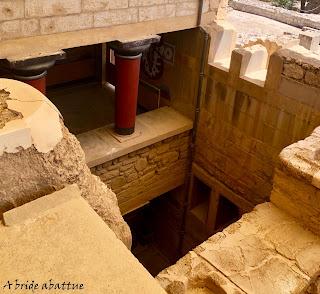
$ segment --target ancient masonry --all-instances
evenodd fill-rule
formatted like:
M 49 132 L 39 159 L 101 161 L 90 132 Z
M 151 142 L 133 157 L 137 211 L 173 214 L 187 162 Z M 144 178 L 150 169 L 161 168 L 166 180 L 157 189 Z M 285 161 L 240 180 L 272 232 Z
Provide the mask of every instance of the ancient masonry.
M 294 46 L 289 49 L 280 49 L 275 53 L 271 55 L 269 63 L 267 63 L 269 54 L 265 46 L 257 44 L 251 47 L 235 50 L 222 56 L 218 56 L 209 66 L 207 91 L 204 106 L 201 110 L 199 133 L 197 137 L 195 163 L 253 204 L 257 204 L 267 200 L 272 188 L 272 179 L 274 170 L 280 151 L 285 147 L 308 136 L 320 123 L 320 111 L 318 98 L 319 92 L 319 56 L 299 46 Z
M 168 1 L 164 0 L 148 1 L 150 0 L 127 0 L 107 1 L 87 0 L 83 1 L 79 0 L 62 1 L 58 0 L 41 1 L 37 0 L 13 0 L 13 1 L 0 1 L 0 40 L 60 33 L 75 31 L 97 29 L 126 24 L 133 24 L 157 20 L 166 20 L 171 19 L 174 26 L 177 17 L 190 16 L 197 15 L 199 4 L 198 0 L 181 0 L 177 1 L 173 0 Z M 215 17 L 218 13 L 221 6 L 225 6 L 225 1 L 214 1 L 204 0 L 203 13 Z
M 13 270 L 22 275 L 25 264 L 33 270 L 39 273 L 39 264 L 48 272 L 60 266 L 77 278 L 79 273 L 71 270 L 65 255 L 73 260 L 82 259 L 83 271 L 92 293 L 106 293 L 112 287 L 119 289 L 132 285 L 133 293 L 163 293 L 176 294 L 199 293 L 318 294 L 320 290 L 320 128 L 320 76 L 319 39 L 304 35 L 298 41 L 273 45 L 263 40 L 235 50 L 236 34 L 232 26 L 218 19 L 222 17 L 226 1 L 205 0 L 202 13 L 202 25 L 210 35 L 211 46 L 205 68 L 207 80 L 206 89 L 203 93 L 195 144 L 191 139 L 192 122 L 183 122 L 189 126 L 168 131 L 155 139 L 151 136 L 144 142 L 139 142 L 139 135 L 134 146 L 126 146 L 127 155 L 121 150 L 109 151 L 111 135 L 92 130 L 89 145 L 96 155 L 102 151 L 100 162 L 87 166 L 89 154 L 85 154 L 75 136 L 71 135 L 64 125 L 58 110 L 43 94 L 23 82 L 0 78 L 0 212 L 3 216 L 1 249 L 5 267 L 0 266 L 1 275 L 11 275 Z M 142 33 L 155 34 L 197 27 L 199 0 L 130 0 L 118 1 L 74 0 L 70 1 L 0 0 L 0 59 L 21 58 L 29 54 L 33 56 L 67 48 L 112 41 L 118 38 L 142 39 Z M 206 235 L 201 242 L 192 239 L 194 233 L 199 233 L 186 214 L 185 231 L 181 229 L 180 219 L 174 223 L 165 219 L 171 226 L 168 230 L 175 235 L 170 247 L 176 246 L 183 232 L 182 246 L 185 251 L 194 248 L 174 265 L 162 271 L 154 280 L 125 247 L 130 248 L 132 238 L 128 227 L 121 215 L 130 212 L 154 198 L 185 184 L 190 184 L 190 193 L 182 196 L 174 190 L 169 201 L 177 197 L 176 215 L 183 216 L 187 196 L 191 198 L 196 178 L 210 189 L 205 223 L 201 223 Z M 217 218 L 218 204 L 222 196 L 232 202 L 242 215 L 241 219 L 214 235 L 213 228 Z M 171 125 L 178 118 L 177 105 L 194 110 L 195 100 L 179 103 L 150 112 L 154 117 L 166 113 L 171 115 Z M 42 258 L 47 255 L 47 248 L 52 251 L 59 248 L 64 255 L 54 256 L 42 263 Z M 19 253 L 19 266 L 12 265 L 12 254 Z M 35 264 L 29 257 L 34 251 L 40 254 Z M 185 54 L 180 61 L 192 64 Z
M 185 181 L 190 159 L 189 153 L 190 139 L 189 131 L 128 154 L 102 164 L 95 167 L 91 168 L 91 172 L 96 175 L 116 193 L 120 208 L 123 212 L 127 212 L 128 208 L 132 206 L 134 202 L 138 203 L 144 200 L 147 201 L 162 194 L 182 185 Z
M 214 292 L 221 289 L 228 293 L 319 293 L 320 254 L 319 256 L 320 244 L 319 230 L 320 224 L 319 187 L 319 174 L 318 152 L 319 140 L 318 129 L 316 129 L 311 136 L 286 148 L 281 152 L 270 203 L 258 205 L 253 212 L 243 215 L 240 221 L 233 224 L 220 233 L 213 236 L 185 256 L 175 265 L 161 272 L 157 278 L 168 293 L 187 293 L 191 290 L 206 288 Z
M 19 114 L 17 117 L 5 118 L 7 122 L 4 127 L 0 129 L 1 142 L 0 147 L 0 212 L 3 213 L 15 207 L 20 206 L 31 201 L 72 184 L 78 184 L 82 195 L 123 242 L 130 248 L 131 244 L 131 235 L 129 227 L 124 221 L 118 208 L 115 194 L 96 177 L 92 175 L 86 164 L 84 153 L 75 137 L 69 133 L 60 118 L 60 114 L 53 104 L 43 95 L 32 87 L 24 83 L 7 79 L 0 79 L 0 89 L 8 89 L 5 93 L 7 106 L 1 111 L 0 118 L 3 119 L 3 113 L 8 113 L 8 108 Z M 52 130 L 48 139 L 48 129 Z M 39 121 L 46 122 L 39 125 Z
M 154 1 L 144 0 L 121 0 L 117 1 L 101 0 L 73 0 L 69 1 L 53 0 L 46 1 L 32 0 L 5 0 L 0 2 L 0 59 L 15 58 L 22 58 L 27 54 L 28 58 L 39 57 L 39 51 L 43 55 L 49 55 L 60 50 L 70 48 L 119 40 L 140 40 L 150 35 L 193 28 L 197 26 L 199 4 L 199 0 L 158 0 Z M 227 0 L 205 0 L 202 11 L 202 23 L 212 23 L 215 19 L 223 18 L 226 10 Z M 38 44 L 35 49 L 34 43 Z

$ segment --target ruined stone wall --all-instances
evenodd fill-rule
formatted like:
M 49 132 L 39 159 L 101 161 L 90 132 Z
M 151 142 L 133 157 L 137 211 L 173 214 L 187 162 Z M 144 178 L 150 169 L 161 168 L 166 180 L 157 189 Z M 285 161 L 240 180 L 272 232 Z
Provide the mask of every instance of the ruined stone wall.
M 320 126 L 313 131 L 312 135 L 285 148 L 281 153 L 274 180 L 271 201 L 256 206 L 253 211 L 243 215 L 241 219 L 214 235 L 191 251 L 172 266 L 162 271 L 156 278 L 164 289 L 170 294 L 196 292 L 204 289 L 211 293 L 284 293 L 317 294 L 320 289 L 320 196 Z M 294 64 L 306 64 L 304 59 L 292 53 L 291 57 L 296 57 Z M 280 60 L 286 59 L 286 52 L 280 52 L 278 56 Z M 284 62 L 280 68 L 284 70 L 284 64 L 293 64 Z M 316 61 L 311 64 L 316 66 Z
M 0 217 L 5 212 L 53 192 L 58 191 L 71 184 L 77 184 L 83 197 L 115 233 L 118 238 L 129 248 L 131 247 L 131 236 L 130 229 L 121 216 L 117 202 L 116 195 L 97 177 L 91 174 L 86 164 L 84 153 L 78 140 L 67 130 L 59 116 L 59 112 L 49 100 L 33 87 L 18 81 L 6 79 L 0 79 L 0 97 L 5 98 L 0 108 Z M 11 112 L 20 114 L 9 118 L 5 113 Z M 50 136 L 47 135 L 50 129 Z
M 51 46 L 51 50 L 61 49 L 111 41 L 117 39 L 140 38 L 150 34 L 161 33 L 195 27 L 199 6 L 199 0 L 101 0 L 72 0 L 68 1 L 54 0 L 43 1 L 39 0 L 6 0 L 0 2 L 0 41 L 9 40 L 34 36 L 56 35 L 57 39 L 43 38 L 34 40 L 46 40 L 46 47 L 42 47 L 46 53 Z M 205 0 L 203 10 L 204 20 L 211 23 L 218 13 L 219 9 L 224 10 L 226 5 L 221 5 L 226 0 Z M 9 48 L 10 42 L 0 42 L 0 48 L 3 46 L 0 58 L 4 58 L 14 52 L 18 52 L 18 48 Z M 29 40 L 18 40 L 25 45 L 23 55 L 33 48 Z M 64 36 L 60 33 L 70 33 Z M 56 44 L 57 40 L 61 44 Z M 43 45 L 39 42 L 39 46 Z
M 189 162 L 190 133 L 186 132 L 181 134 L 128 154 L 94 167 L 90 170 L 96 175 L 116 193 L 121 211 L 125 213 L 150 200 L 184 184 Z
M 244 57 L 240 51 L 233 53 L 229 70 L 225 70 L 213 65 L 209 65 L 209 71 L 206 97 L 201 112 L 200 123 L 196 147 L 196 155 L 195 162 L 238 194 L 255 204 L 265 201 L 270 195 L 274 170 L 280 151 L 285 147 L 309 135 L 315 127 L 320 124 L 320 105 L 319 101 L 320 89 L 319 57 L 298 46 L 291 50 L 283 49 L 271 57 L 265 81 L 263 84 L 254 79 L 262 71 L 250 74 L 251 79 L 239 75 Z
M 280 153 L 280 160 L 275 173 L 273 190 L 271 196 L 271 201 L 280 208 L 298 219 L 307 227 L 315 233 L 320 235 L 320 203 L 319 201 L 320 195 L 319 191 L 320 187 L 320 159 L 319 154 L 320 130 L 318 126 L 314 131 L 311 136 L 287 147 Z
M 191 251 L 174 265 L 162 271 L 156 278 L 164 289 L 170 294 L 191 293 L 196 293 L 201 290 L 205 293 L 230 293 L 234 294 L 257 293 L 262 294 L 275 293 L 279 294 L 298 293 L 317 293 L 317 272 L 319 275 L 320 254 L 320 238 L 303 227 L 299 222 L 270 203 L 259 204 L 252 212 L 244 215 L 238 222 L 231 225 L 222 232 L 217 233 Z

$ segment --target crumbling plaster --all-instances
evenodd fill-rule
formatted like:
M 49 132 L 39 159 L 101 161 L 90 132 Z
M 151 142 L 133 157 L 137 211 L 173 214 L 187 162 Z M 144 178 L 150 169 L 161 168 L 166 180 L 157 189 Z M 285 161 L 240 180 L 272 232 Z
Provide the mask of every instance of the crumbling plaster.
M 39 92 L 31 86 L 12 80 L 5 80 L 1 79 L 0 84 L 15 100 L 8 101 L 8 106 L 24 116 L 20 119 L 12 120 L 5 124 L 4 128 L 0 129 L 0 144 L 5 147 L 0 156 L 0 214 L 52 192 L 59 190 L 70 184 L 78 184 L 82 195 L 123 242 L 129 247 L 131 246 L 131 236 L 130 229 L 121 216 L 116 197 L 112 191 L 96 177 L 92 175 L 86 164 L 84 153 L 78 141 L 65 127 L 55 107 Z
M 8 79 L 0 79 L 0 89 L 8 92 L 8 96 L 6 99 L 7 109 L 20 115 L 14 117 L 5 123 L 4 127 L 0 129 L 0 156 L 3 152 L 14 153 L 19 151 L 19 147 L 26 149 L 33 145 L 39 152 L 46 153 L 52 150 L 62 139 L 62 129 L 60 123 L 60 115 L 57 109 L 43 94 L 24 83 Z M 50 130 L 50 136 L 48 136 L 48 130 Z

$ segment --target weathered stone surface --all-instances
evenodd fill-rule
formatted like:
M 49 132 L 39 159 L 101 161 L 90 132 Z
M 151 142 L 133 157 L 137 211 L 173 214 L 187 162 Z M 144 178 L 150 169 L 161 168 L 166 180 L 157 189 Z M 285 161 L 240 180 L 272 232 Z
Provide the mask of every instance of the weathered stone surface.
M 320 130 L 318 126 L 311 135 L 305 139 L 286 147 L 281 153 L 278 167 L 276 171 L 274 182 L 274 188 L 271 195 L 271 201 L 278 207 L 302 221 L 309 229 L 320 235 L 320 196 L 319 189 L 320 185 L 319 176 L 320 172 L 319 157 L 319 144 L 320 140 L 319 136 Z
M 77 139 L 69 133 L 67 129 L 63 126 L 63 139 L 51 152 L 43 154 L 36 151 L 34 147 L 23 150 L 17 154 L 10 154 L 6 153 L 0 157 L 0 210 L 2 213 L 10 209 L 31 201 L 54 191 L 62 189 L 65 185 L 76 183 L 80 188 L 82 195 L 116 234 L 129 248 L 131 245 L 131 236 L 129 228 L 122 218 L 120 213 L 115 194 L 98 178 L 92 175 L 88 167 L 86 166 L 84 154 Z
M 190 146 L 190 132 L 183 132 L 182 134 L 174 136 L 165 140 L 151 145 L 97 166 L 91 168 L 92 173 L 100 177 L 100 179 L 112 188 L 116 193 L 121 211 L 124 213 L 142 205 L 147 201 L 179 186 L 184 183 L 190 158 L 189 150 Z
M 320 271 L 317 273 L 316 273 L 307 286 L 301 293 L 302 294 L 316 294 L 320 293 Z
M 74 184 L 52 194 L 33 201 L 7 213 L 17 221 L 11 226 L 0 225 L 0 253 L 1 257 L 0 278 L 0 292 L 4 294 L 17 291 L 21 293 L 48 293 L 79 292 L 96 294 L 117 293 L 165 294 L 164 290 L 159 286 L 153 278 L 109 228 L 81 196 L 80 191 Z M 38 288 L 15 288 L 16 278 L 18 283 L 31 283 L 38 284 Z M 8 290 L 8 280 L 14 285 Z M 72 283 L 79 287 L 72 290 Z M 53 287 L 59 282 L 59 289 Z M 50 281 L 53 285 L 49 291 Z
M 266 203 L 257 206 L 253 212 L 243 215 L 242 219 L 228 227 L 224 231 L 214 235 L 184 257 L 175 265 L 161 272 L 157 278 L 162 286 L 170 293 L 188 293 L 189 287 L 200 281 L 205 281 L 201 286 L 209 288 L 208 294 L 217 292 L 209 287 L 212 286 L 211 273 L 218 273 L 221 277 L 216 284 L 227 293 L 257 293 L 262 294 L 277 293 L 281 294 L 300 293 L 308 284 L 310 280 L 320 269 L 320 238 L 304 228 L 294 219 L 280 210 L 270 203 Z M 225 286 L 232 287 L 228 290 Z
M 32 87 L 17 81 L 0 79 L 0 83 L 6 85 L 7 90 L 15 99 L 10 100 L 9 108 L 14 108 L 26 116 L 9 121 L 0 114 L 0 119 L 5 126 L 0 131 L 0 214 L 52 192 L 57 191 L 71 184 L 78 184 L 82 195 L 123 242 L 129 247 L 131 246 L 131 234 L 128 226 L 124 221 L 120 213 L 115 194 L 98 178 L 92 175 L 86 164 L 84 153 L 78 141 L 64 126 L 55 107 L 38 91 Z M 9 141 L 8 134 L 13 134 Z M 50 129 L 50 136 L 47 135 Z
M 23 116 L 19 113 L 8 109 L 7 100 L 10 99 L 10 93 L 4 90 L 0 90 L 0 128 L 3 128 L 7 122 L 8 122 L 15 119 L 21 118 Z
M 191 251 L 174 265 L 162 271 L 156 278 L 162 287 L 170 294 L 205 293 L 217 293 L 240 294 L 244 292 L 229 280 L 220 272 L 204 259 L 199 256 L 195 252 Z
M 301 66 L 298 65 L 294 63 L 284 64 L 284 74 L 289 77 L 292 78 L 299 80 L 301 80 L 304 76 L 304 71 Z
M 141 158 L 137 160 L 135 164 L 135 167 L 138 172 L 141 171 L 142 171 L 147 167 L 148 163 L 146 159 L 145 158 Z

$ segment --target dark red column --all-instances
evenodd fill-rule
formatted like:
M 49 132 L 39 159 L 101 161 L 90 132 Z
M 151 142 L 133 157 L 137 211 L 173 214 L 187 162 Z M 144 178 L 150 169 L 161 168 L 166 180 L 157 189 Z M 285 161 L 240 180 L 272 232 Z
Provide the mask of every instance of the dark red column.
M 115 129 L 118 134 L 125 135 L 129 135 L 133 133 L 135 128 L 135 124 L 137 107 L 137 102 L 139 83 L 140 68 L 140 64 L 142 53 L 134 56 L 127 56 L 116 54 L 115 58 L 116 72 L 116 88 L 115 93 L 116 99 L 115 122 Z
M 15 77 L 16 79 L 28 84 L 32 86 L 41 92 L 45 95 L 46 95 L 46 73 L 42 74 L 44 75 L 33 77 L 27 77 L 17 76 Z
M 125 42 L 117 41 L 109 43 L 109 47 L 115 51 L 115 68 L 116 72 L 115 91 L 116 104 L 115 115 L 115 131 L 121 135 L 129 135 L 134 133 L 137 107 L 138 90 L 139 86 L 140 67 L 142 52 L 148 49 L 152 43 L 160 42 L 160 36 L 155 35 L 143 40 Z
M 7 67 L 11 70 L 14 79 L 24 82 L 32 86 L 41 92 L 45 95 L 46 93 L 46 80 L 47 70 L 53 66 L 57 60 L 64 59 L 66 54 L 62 51 L 57 52 L 51 55 L 36 57 L 29 58 L 25 59 L 16 59 L 18 60 L 13 59 L 7 60 Z

